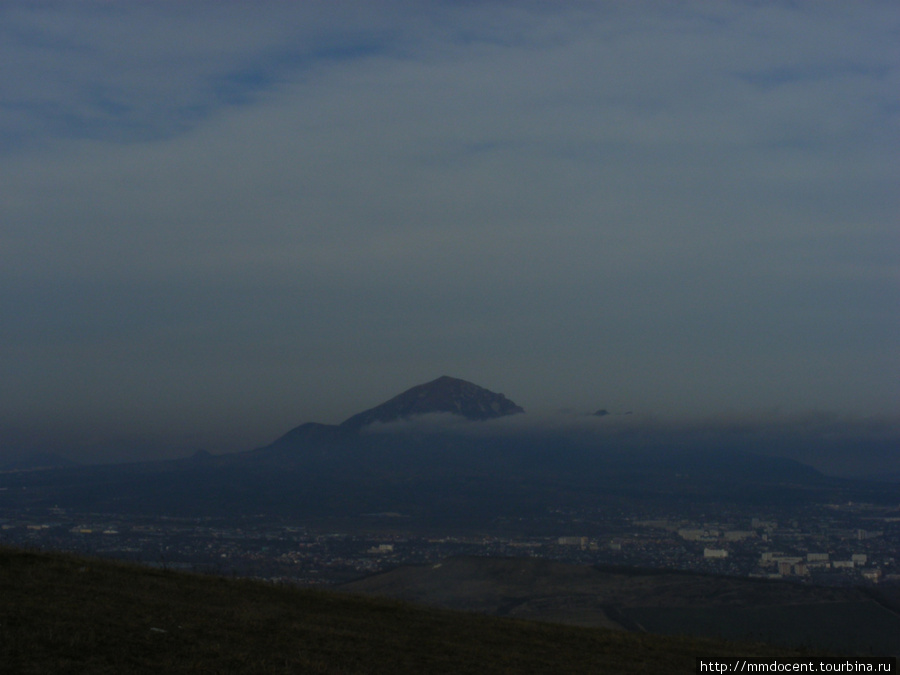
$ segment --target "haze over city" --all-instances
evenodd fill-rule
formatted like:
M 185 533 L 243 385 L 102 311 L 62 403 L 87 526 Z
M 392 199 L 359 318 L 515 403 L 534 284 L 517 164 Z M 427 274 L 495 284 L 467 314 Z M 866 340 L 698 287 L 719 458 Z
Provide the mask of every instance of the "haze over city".
M 0 349 L 0 454 L 50 448 L 84 462 L 175 457 L 203 448 L 215 453 L 259 447 L 303 421 L 334 423 L 445 373 L 505 394 L 533 416 L 581 415 L 601 409 L 659 420 L 762 420 L 767 424 L 830 424 L 830 432 L 896 434 L 900 394 L 898 248 L 900 203 L 900 6 L 890 0 L 847 3 L 755 2 L 214 3 L 62 2 L 0 5 Z

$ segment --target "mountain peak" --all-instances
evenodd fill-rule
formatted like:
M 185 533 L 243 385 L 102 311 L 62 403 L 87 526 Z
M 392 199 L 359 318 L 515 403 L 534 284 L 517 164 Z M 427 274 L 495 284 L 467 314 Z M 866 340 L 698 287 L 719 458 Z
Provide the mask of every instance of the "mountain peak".
M 522 412 L 524 410 L 501 394 L 493 392 L 467 381 L 444 375 L 430 382 L 413 387 L 380 405 L 353 416 L 342 423 L 340 427 L 358 429 L 375 422 L 387 423 L 429 413 L 450 413 L 471 420 L 486 420 Z

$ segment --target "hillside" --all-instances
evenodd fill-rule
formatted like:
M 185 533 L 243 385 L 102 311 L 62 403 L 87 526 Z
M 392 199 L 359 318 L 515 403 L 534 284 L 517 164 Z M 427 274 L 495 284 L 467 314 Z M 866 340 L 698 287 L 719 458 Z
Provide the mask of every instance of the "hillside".
M 900 655 L 900 616 L 859 588 L 819 587 L 786 581 L 741 578 L 661 570 L 607 569 L 533 558 L 462 557 L 449 558 L 437 564 L 400 567 L 346 584 L 341 588 L 355 593 L 392 598 L 443 608 L 476 611 L 491 615 L 651 632 L 746 640 L 753 638 L 788 647 L 805 646 L 847 654 Z
M 51 673 L 392 673 L 694 673 L 695 656 L 785 656 L 793 652 L 766 646 L 648 635 L 491 617 L 328 592 L 300 590 L 240 580 L 198 576 L 57 554 L 36 553 L 0 548 L 0 662 L 11 672 L 26 674 Z

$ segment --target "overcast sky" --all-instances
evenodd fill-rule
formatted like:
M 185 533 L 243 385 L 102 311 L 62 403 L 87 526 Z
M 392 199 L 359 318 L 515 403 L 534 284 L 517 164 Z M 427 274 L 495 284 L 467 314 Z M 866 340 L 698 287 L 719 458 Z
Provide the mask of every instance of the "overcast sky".
M 173 2 L 4 2 L 0 7 L 0 426 L 6 451 L 52 437 L 81 457 L 172 455 L 199 448 L 217 452 L 258 447 L 303 421 L 339 422 L 412 386 L 447 373 L 504 393 L 527 410 L 636 410 L 663 416 L 790 415 L 824 410 L 862 417 L 897 415 L 900 403 L 900 8 L 896 0 L 840 2 Z

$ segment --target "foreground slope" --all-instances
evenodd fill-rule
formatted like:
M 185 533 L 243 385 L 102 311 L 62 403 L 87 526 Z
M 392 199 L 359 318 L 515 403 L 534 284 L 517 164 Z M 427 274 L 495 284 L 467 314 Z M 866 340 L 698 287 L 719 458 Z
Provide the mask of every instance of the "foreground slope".
M 727 577 L 675 571 L 596 567 L 535 558 L 508 558 L 459 556 L 435 564 L 400 567 L 345 584 L 341 588 L 350 592 L 409 601 L 443 608 L 476 611 L 492 615 L 668 634 L 677 634 L 745 640 L 755 639 L 785 646 L 807 646 L 847 654 L 900 656 L 900 613 L 873 598 L 874 589 L 824 587 L 779 580 Z
M 392 673 L 693 673 L 696 656 L 788 656 L 792 652 L 765 646 L 632 634 L 623 632 L 511 620 L 318 591 L 313 592 L 250 582 L 182 574 L 55 554 L 40 554 L 0 548 L 0 663 L 15 673 Z

